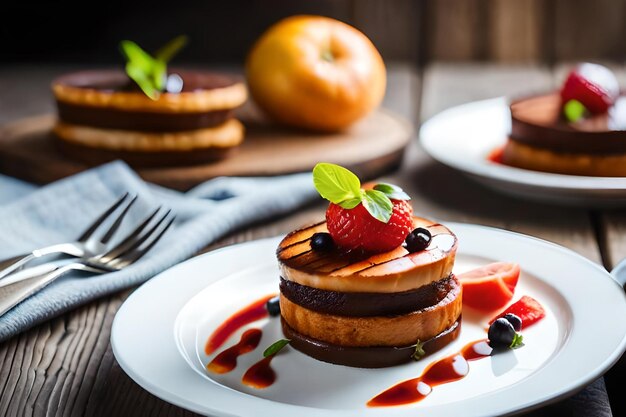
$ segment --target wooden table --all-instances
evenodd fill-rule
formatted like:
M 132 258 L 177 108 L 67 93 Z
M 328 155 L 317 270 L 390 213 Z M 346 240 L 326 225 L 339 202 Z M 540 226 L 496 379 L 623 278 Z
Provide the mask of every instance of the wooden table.
M 112 319 L 132 289 L 99 300 L 39 326 L 0 345 L 0 416 L 33 415 L 90 416 L 195 415 L 162 401 L 142 389 L 125 374 L 114 359 L 109 341 Z M 400 170 L 385 177 L 386 181 L 398 184 L 411 194 L 416 213 L 443 220 L 467 222 L 493 226 L 537 236 L 561 244 L 610 269 L 626 255 L 626 210 L 590 210 L 549 206 L 506 197 L 483 188 L 454 171 L 434 162 L 413 143 Z M 555 87 L 561 78 L 565 67 L 500 67 L 483 64 L 464 65 L 436 64 L 420 71 L 405 65 L 390 65 L 388 90 L 384 105 L 412 120 L 417 128 L 421 121 L 450 106 L 469 101 L 501 95 L 511 95 Z M 47 84 L 54 75 L 64 72 L 66 68 L 6 67 L 0 70 L 0 123 L 53 110 Z M 287 217 L 241 230 L 223 239 L 208 249 L 259 238 L 283 234 L 304 223 L 322 217 L 325 204 L 321 202 Z M 622 361 L 605 376 L 615 416 L 626 415 L 626 405 L 618 388 L 626 367 Z M 626 78 L 626 70 L 615 68 L 623 82 Z M 542 414 L 553 415 L 548 407 Z

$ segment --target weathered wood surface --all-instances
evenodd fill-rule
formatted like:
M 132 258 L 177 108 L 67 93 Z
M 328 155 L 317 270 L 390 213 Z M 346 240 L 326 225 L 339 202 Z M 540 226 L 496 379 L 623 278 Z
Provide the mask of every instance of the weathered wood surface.
M 131 290 L 94 302 L 24 333 L 0 346 L 0 416 L 41 416 L 45 415 L 76 416 L 142 415 L 185 416 L 193 414 L 164 402 L 145 391 L 126 376 L 114 359 L 109 342 L 111 324 L 115 313 Z M 622 211 L 598 212 L 537 204 L 499 195 L 474 183 L 452 170 L 435 163 L 413 143 L 400 170 L 384 178 L 402 186 L 414 197 L 413 202 L 416 211 L 428 216 L 445 220 L 484 224 L 530 234 L 568 246 L 597 263 L 626 256 L 626 240 L 623 232 L 626 225 L 626 217 Z M 415 124 L 445 108 L 462 102 L 504 94 L 513 95 L 532 89 L 545 89 L 555 85 L 557 74 L 548 68 L 528 67 L 462 66 L 434 65 L 419 74 L 408 66 L 393 66 L 390 71 L 388 94 L 385 105 L 411 119 Z M 10 117 L 20 117 L 45 110 L 47 95 L 31 85 L 42 85 L 50 72 L 43 70 L 30 70 L 25 77 L 13 76 L 11 84 L 0 80 L 0 109 L 6 109 Z M 236 232 L 215 244 L 211 248 L 259 238 L 283 234 L 300 225 L 323 216 L 324 204 L 320 202 L 292 215 Z M 13 94 L 21 95 L 25 105 L 20 109 L 10 105 Z M 556 415 L 551 407 L 532 415 Z M 596 237 L 599 230 L 606 237 L 604 244 L 599 246 Z

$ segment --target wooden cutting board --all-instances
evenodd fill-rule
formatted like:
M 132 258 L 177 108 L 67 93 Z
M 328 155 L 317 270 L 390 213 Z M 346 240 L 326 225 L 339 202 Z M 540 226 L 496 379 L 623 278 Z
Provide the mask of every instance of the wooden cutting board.
M 204 181 L 219 176 L 267 176 L 308 171 L 318 162 L 332 162 L 350 168 L 363 178 L 370 179 L 389 171 L 399 165 L 406 147 L 413 135 L 413 128 L 408 121 L 386 110 L 378 110 L 344 132 L 335 134 L 321 134 L 283 128 L 253 120 L 242 120 L 246 126 L 246 139 L 234 155 L 225 160 L 203 165 L 154 168 L 137 168 L 138 174 L 147 181 L 181 190 L 186 190 Z M 37 183 L 45 184 L 82 171 L 90 167 L 84 163 L 69 159 L 58 150 L 51 132 L 55 116 L 50 114 L 22 119 L 0 127 L 0 173 Z

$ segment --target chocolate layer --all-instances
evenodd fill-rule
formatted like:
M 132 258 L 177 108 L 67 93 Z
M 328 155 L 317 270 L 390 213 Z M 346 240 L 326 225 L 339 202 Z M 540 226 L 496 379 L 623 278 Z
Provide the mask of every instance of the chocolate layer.
M 72 73 L 61 76 L 54 80 L 52 84 L 58 84 L 88 89 L 111 92 L 120 91 L 140 91 L 136 86 L 122 70 L 93 70 Z M 200 90 L 209 90 L 219 88 L 223 88 L 234 85 L 239 81 L 236 78 L 206 71 L 196 71 L 190 70 L 170 69 L 169 74 L 178 74 L 183 80 L 182 92 L 190 92 Z
M 81 106 L 56 100 L 59 117 L 63 122 L 78 125 L 109 129 L 154 132 L 171 132 L 192 130 L 211 127 L 221 124 L 233 116 L 233 110 L 219 110 L 206 112 L 172 113 L 137 111 L 127 111 L 119 109 L 99 107 Z
M 285 321 L 281 319 L 283 333 L 287 339 L 291 340 L 290 345 L 305 354 L 319 360 L 330 363 L 354 367 L 369 368 L 379 368 L 397 365 L 411 361 L 416 345 L 397 347 L 345 347 L 331 344 L 314 339 L 301 334 L 292 329 Z M 461 328 L 461 316 L 453 325 L 438 335 L 424 342 L 422 346 L 427 356 L 444 347 L 454 340 L 459 336 Z
M 323 290 L 303 285 L 281 278 L 280 283 L 280 292 L 291 301 L 305 308 L 322 313 L 345 316 L 365 317 L 380 316 L 392 316 L 406 314 L 438 304 L 456 284 L 451 276 L 414 290 L 395 293 L 374 293 L 342 292 Z
M 622 103 L 626 97 L 621 97 L 616 106 L 611 110 L 609 114 L 593 116 L 576 123 L 568 123 L 562 119 L 561 112 L 562 104 L 558 92 L 514 101 L 510 106 L 512 122 L 510 139 L 531 146 L 563 153 L 606 154 L 626 153 L 626 130 L 611 128 L 615 126 L 624 126 L 623 119 L 626 119 L 626 103 Z
M 135 151 L 115 151 L 84 146 L 66 141 L 55 137 L 55 142 L 60 151 L 65 155 L 71 158 L 82 162 L 90 166 L 94 166 L 120 159 L 135 167 L 155 167 L 186 166 L 204 164 L 226 158 L 236 151 L 236 147 L 228 148 L 219 148 L 197 149 L 190 151 L 141 152 Z

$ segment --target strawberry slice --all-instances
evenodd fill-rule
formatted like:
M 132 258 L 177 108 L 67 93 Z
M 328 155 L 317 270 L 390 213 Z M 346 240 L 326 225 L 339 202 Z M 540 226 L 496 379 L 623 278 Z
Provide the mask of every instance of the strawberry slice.
M 509 313 L 515 314 L 522 319 L 522 328 L 525 328 L 535 323 L 545 317 L 545 310 L 537 300 L 529 296 L 525 295 L 519 300 L 511 305 L 506 309 L 496 316 L 490 321 L 490 325 L 497 319 Z
M 520 266 L 516 263 L 498 262 L 483 266 L 461 274 L 457 275 L 463 287 L 463 304 L 470 307 L 484 311 L 492 311 L 503 307 L 512 299 L 520 274 Z

